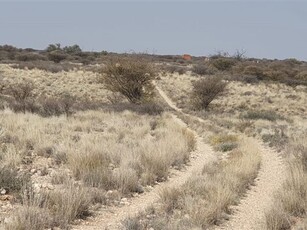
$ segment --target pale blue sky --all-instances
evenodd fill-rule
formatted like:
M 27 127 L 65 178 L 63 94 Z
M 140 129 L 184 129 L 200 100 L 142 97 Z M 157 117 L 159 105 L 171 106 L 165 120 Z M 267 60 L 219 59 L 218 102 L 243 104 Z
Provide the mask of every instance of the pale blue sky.
M 290 57 L 307 60 L 307 1 L 230 1 L 144 1 L 45 1 L 6 1 L 0 0 L 0 44 L 11 44 L 15 46 L 24 48 L 28 47 L 42 49 L 51 43 L 60 43 L 64 45 L 79 44 L 83 50 L 104 50 L 116 52 L 125 52 L 129 51 L 154 53 L 159 54 L 179 54 L 188 53 L 199 56 L 205 56 L 223 50 L 232 53 L 237 49 L 245 49 L 248 57 L 273 58 L 283 59 Z

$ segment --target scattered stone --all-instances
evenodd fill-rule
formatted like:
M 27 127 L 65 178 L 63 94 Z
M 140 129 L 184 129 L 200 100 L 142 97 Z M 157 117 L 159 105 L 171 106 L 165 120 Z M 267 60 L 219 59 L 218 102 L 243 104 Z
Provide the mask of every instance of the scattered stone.
M 34 168 L 30 170 L 31 175 L 32 174 L 36 173 L 36 169 Z
M 5 195 L 7 193 L 6 189 L 1 189 L 0 193 L 1 195 Z

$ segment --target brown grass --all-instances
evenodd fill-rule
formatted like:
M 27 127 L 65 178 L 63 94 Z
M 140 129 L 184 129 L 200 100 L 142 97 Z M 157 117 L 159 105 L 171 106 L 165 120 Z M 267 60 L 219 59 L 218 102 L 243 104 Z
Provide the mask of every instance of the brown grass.
M 261 159 L 258 150 L 254 148 L 254 143 L 250 140 L 241 141 L 238 151 L 237 149 L 229 154 L 229 159 L 223 162 L 204 167 L 203 172 L 195 175 L 183 186 L 179 188 L 165 188 L 161 191 L 160 198 L 162 209 L 155 209 L 155 218 L 148 220 L 149 224 L 145 227 L 151 227 L 157 224 L 157 222 L 163 223 L 162 225 L 164 229 L 183 229 L 187 227 L 196 227 L 204 229 L 217 224 L 224 220 L 230 213 L 229 207 L 238 203 L 238 202 L 247 189 L 253 182 L 257 175 Z M 139 216 L 139 223 L 143 223 L 142 219 L 143 217 Z
M 266 214 L 267 229 L 274 230 L 291 229 L 291 227 L 300 226 L 306 224 L 307 218 L 307 170 L 306 165 L 307 146 L 303 138 L 301 139 L 292 140 L 288 146 L 287 151 L 289 154 L 289 162 L 288 167 L 289 169 L 288 176 L 285 181 L 281 190 L 278 191 L 275 198 L 275 206 L 270 209 Z

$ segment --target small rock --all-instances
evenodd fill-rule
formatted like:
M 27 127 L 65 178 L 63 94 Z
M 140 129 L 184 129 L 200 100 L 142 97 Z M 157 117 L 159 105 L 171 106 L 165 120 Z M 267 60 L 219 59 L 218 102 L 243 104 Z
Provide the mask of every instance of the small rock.
M 122 197 L 121 202 L 127 202 L 129 200 L 127 198 L 123 198 Z
M 144 187 L 142 185 L 138 185 L 136 189 L 136 192 L 139 193 L 144 193 Z
M 36 173 L 36 168 L 35 170 L 34 168 L 30 170 L 31 175 L 32 174 Z
M 1 195 L 5 195 L 7 193 L 6 189 L 1 189 L 0 193 Z
M 48 187 L 47 188 L 50 190 L 54 190 L 54 186 L 50 184 L 46 186 Z

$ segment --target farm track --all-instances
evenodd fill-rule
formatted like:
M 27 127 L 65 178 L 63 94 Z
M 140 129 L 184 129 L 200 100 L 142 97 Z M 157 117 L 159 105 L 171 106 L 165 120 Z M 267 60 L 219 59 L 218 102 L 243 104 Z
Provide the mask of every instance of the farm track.
M 265 214 L 274 204 L 274 195 L 281 187 L 285 177 L 286 168 L 282 158 L 276 151 L 266 146 L 265 147 L 261 141 L 256 141 L 261 153 L 262 160 L 260 169 L 254 185 L 248 190 L 244 198 L 241 199 L 239 206 L 232 206 L 233 214 L 228 222 L 227 220 L 222 226 L 214 228 L 216 230 L 262 230 L 266 228 L 265 223 Z M 169 105 L 178 112 L 183 113 L 160 88 L 156 86 L 157 89 L 160 94 Z M 207 122 L 200 118 L 184 113 L 184 115 L 196 119 L 200 122 Z
M 191 153 L 190 160 L 183 170 L 172 170 L 169 179 L 166 181 L 154 186 L 154 188 L 150 191 L 140 195 L 141 196 L 128 199 L 129 204 L 121 207 L 107 207 L 106 210 L 102 210 L 92 219 L 88 221 L 82 223 L 81 225 L 73 226 L 73 229 L 80 230 L 91 230 L 106 229 L 110 230 L 123 228 L 121 222 L 127 218 L 132 217 L 136 215 L 140 212 L 145 211 L 148 207 L 157 205 L 159 198 L 159 193 L 163 187 L 179 187 L 183 185 L 188 179 L 196 173 L 201 172 L 204 166 L 205 165 L 213 161 L 218 160 L 216 155 L 209 145 L 205 144 L 202 138 L 195 132 L 191 130 L 194 134 L 196 138 L 196 149 Z M 184 127 L 188 127 L 181 119 L 174 115 L 173 117 L 178 124 Z M 173 104 L 172 108 L 178 111 Z M 167 101 L 168 104 L 171 101 Z
M 239 205 L 232 207 L 233 213 L 229 221 L 227 221 L 221 226 L 215 227 L 216 230 L 228 229 L 239 230 L 256 230 L 265 229 L 265 212 L 273 205 L 273 200 L 274 192 L 280 188 L 285 177 L 285 166 L 279 154 L 273 150 L 264 146 L 259 140 L 257 144 L 262 154 L 262 161 L 260 170 L 253 186 L 247 191 L 246 195 L 241 201 Z M 127 218 L 135 216 L 140 212 L 145 211 L 147 207 L 158 205 L 159 193 L 164 186 L 171 187 L 180 187 L 192 176 L 197 172 L 201 171 L 205 165 L 218 159 L 216 155 L 209 145 L 205 144 L 201 137 L 197 133 L 193 131 L 196 138 L 196 150 L 191 153 L 191 160 L 184 170 L 180 171 L 176 170 L 172 171 L 170 178 L 166 181 L 157 185 L 150 191 L 128 200 L 129 205 L 118 207 L 109 207 L 105 210 L 101 210 L 94 218 L 77 226 L 74 226 L 73 229 L 80 230 L 87 230 L 106 229 L 110 230 L 123 228 L 121 222 Z M 167 95 L 156 84 L 156 89 L 160 95 L 171 108 L 177 112 L 202 122 L 207 123 L 207 121 L 195 116 L 184 113 L 181 109 L 177 107 Z M 186 127 L 186 125 L 178 116 L 173 115 L 174 119 L 182 126 Z

